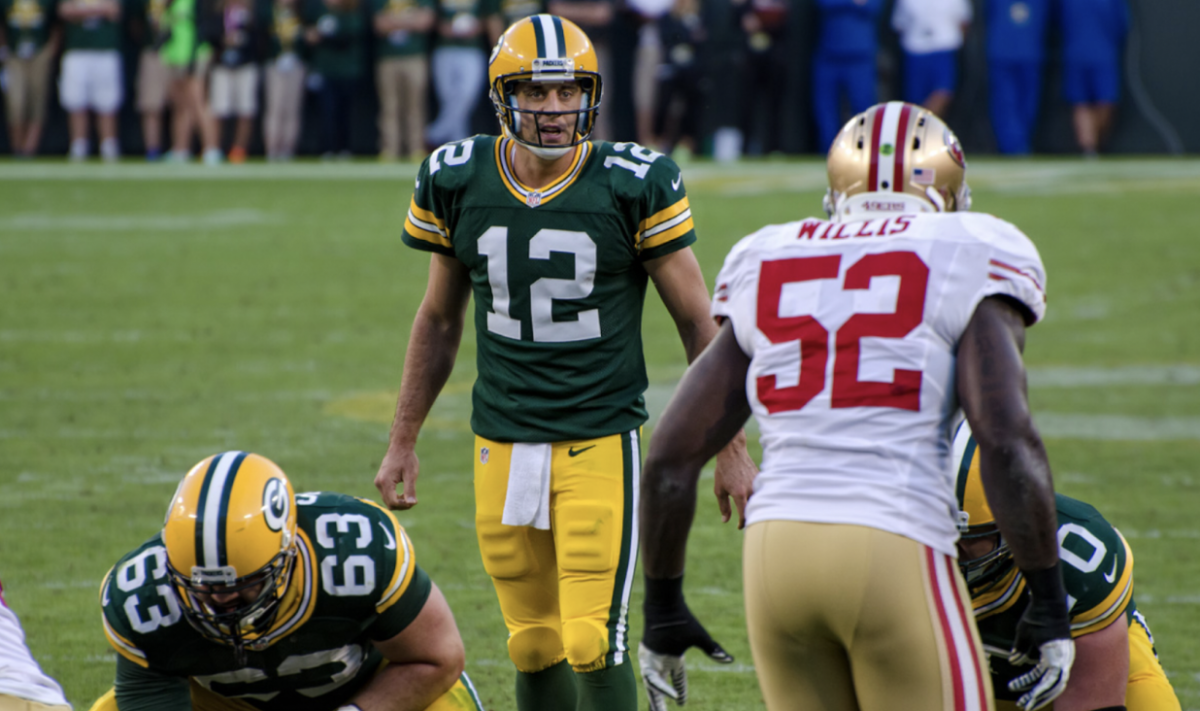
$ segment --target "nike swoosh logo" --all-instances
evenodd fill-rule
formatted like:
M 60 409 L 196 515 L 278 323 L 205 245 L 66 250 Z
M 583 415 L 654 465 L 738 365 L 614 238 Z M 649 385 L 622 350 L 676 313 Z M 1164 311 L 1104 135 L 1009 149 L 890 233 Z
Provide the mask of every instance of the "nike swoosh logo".
M 1110 584 L 1114 582 L 1116 577 L 1116 573 L 1118 562 L 1115 558 L 1111 572 L 1103 575 L 1104 579 Z
M 397 546 L 396 541 L 390 530 L 382 522 L 378 522 L 379 527 L 380 526 L 388 540 L 388 541 L 385 545 L 386 550 L 396 550 Z
M 672 181 L 671 185 L 672 185 L 673 190 L 678 191 L 682 183 L 682 172 L 680 172 L 676 180 Z
M 576 450 L 573 446 L 569 449 L 568 453 L 570 457 L 574 457 L 595 447 L 597 445 L 592 445 Z

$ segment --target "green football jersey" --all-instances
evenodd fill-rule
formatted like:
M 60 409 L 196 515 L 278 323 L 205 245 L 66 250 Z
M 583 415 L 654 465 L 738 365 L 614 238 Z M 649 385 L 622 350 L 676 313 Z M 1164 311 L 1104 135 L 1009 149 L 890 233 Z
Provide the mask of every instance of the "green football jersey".
M 432 587 L 429 578 L 416 564 L 411 542 L 390 512 L 369 501 L 338 494 L 316 492 L 297 495 L 297 556 L 289 586 L 271 629 L 247 645 L 246 664 L 238 664 L 232 647 L 201 635 L 183 616 L 182 604 L 169 579 L 166 550 L 158 534 L 121 559 L 105 577 L 101 589 L 104 629 L 110 642 L 119 654 L 116 684 L 117 701 L 122 711 L 191 711 L 188 678 L 218 694 L 241 699 L 255 707 L 272 711 L 329 711 L 352 697 L 378 670 L 384 658 L 370 642 L 390 639 L 410 624 L 423 607 Z
M 1133 598 L 1133 554 L 1124 538 L 1094 507 L 1060 494 L 1056 496 L 1061 566 L 1068 599 L 1072 636 L 1076 637 L 1103 629 L 1119 615 L 1127 615 L 1131 623 L 1136 619 L 1141 623 Z M 989 654 L 996 698 L 1015 700 L 1021 695 L 1007 690 L 1008 682 L 1031 669 L 1033 665 L 1015 666 L 1006 661 L 1013 644 L 1017 625 L 1028 604 L 1029 594 L 1023 577 L 1015 565 L 1008 574 L 973 599 L 974 611 L 983 643 Z
M 476 434 L 499 442 L 551 442 L 593 438 L 636 429 L 647 419 L 643 396 L 647 384 L 640 324 L 648 277 L 643 261 L 670 254 L 695 242 L 693 222 L 679 167 L 668 157 L 632 143 L 591 142 L 580 145 L 571 168 L 555 184 L 535 191 L 519 183 L 510 164 L 513 141 L 491 136 L 478 136 L 436 149 L 421 166 L 402 237 L 409 246 L 455 257 L 469 269 L 474 294 L 478 376 L 473 391 L 472 428 Z

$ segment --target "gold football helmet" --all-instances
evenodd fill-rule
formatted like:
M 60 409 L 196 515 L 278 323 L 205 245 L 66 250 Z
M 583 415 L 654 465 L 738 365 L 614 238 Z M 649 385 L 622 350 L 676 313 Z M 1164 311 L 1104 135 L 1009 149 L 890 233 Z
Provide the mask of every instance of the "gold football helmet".
M 244 658 L 244 645 L 270 629 L 289 585 L 295 559 L 297 517 L 295 495 L 288 478 L 278 466 L 260 455 L 232 451 L 210 456 L 192 468 L 179 485 L 171 501 L 162 533 L 172 579 L 187 619 L 204 636 L 233 646 L 238 656 Z M 255 586 L 261 586 L 261 593 L 249 600 Z M 214 599 L 214 594 L 227 598 L 223 603 Z
M 902 102 L 889 102 L 871 107 L 848 122 L 834 140 L 827 157 L 829 188 L 823 205 L 831 220 L 840 221 L 869 213 L 904 212 L 943 212 L 966 211 L 970 209 L 970 190 L 965 179 L 966 161 L 957 137 L 937 116 L 922 107 Z
M 958 527 L 961 539 L 966 540 L 997 536 L 997 545 L 988 553 L 973 559 L 967 559 L 960 554 L 959 566 L 970 590 L 974 593 L 988 587 L 1008 573 L 1015 564 L 1009 545 L 1002 536 L 985 494 L 980 471 L 980 462 L 976 443 L 967 423 L 963 421 L 955 437 L 954 453 L 961 453 L 956 462 L 956 497 L 958 505 Z
M 505 135 L 531 150 L 542 158 L 551 159 L 564 155 L 572 148 L 588 140 L 593 129 L 601 102 L 602 86 L 596 52 L 587 35 L 571 21 L 551 14 L 538 14 L 521 19 L 509 27 L 498 40 L 489 60 L 489 95 Z M 526 81 L 541 82 L 577 82 L 583 94 L 579 110 L 559 112 L 519 110 L 514 91 L 517 83 Z M 577 114 L 574 140 L 566 145 L 544 146 L 538 134 L 538 144 L 520 138 L 522 121 L 539 122 L 539 116 L 562 115 L 568 113 Z

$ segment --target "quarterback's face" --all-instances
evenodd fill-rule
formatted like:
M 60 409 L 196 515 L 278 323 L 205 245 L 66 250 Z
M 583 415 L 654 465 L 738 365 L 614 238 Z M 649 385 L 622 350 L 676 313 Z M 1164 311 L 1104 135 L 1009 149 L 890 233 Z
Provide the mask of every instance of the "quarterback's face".
M 514 92 L 519 110 L 545 112 L 572 112 L 555 115 L 537 114 L 523 114 L 521 121 L 520 138 L 528 142 L 545 146 L 566 145 L 573 141 L 577 114 L 572 113 L 579 110 L 582 104 L 583 92 L 575 81 L 558 83 L 540 82 L 520 82 Z

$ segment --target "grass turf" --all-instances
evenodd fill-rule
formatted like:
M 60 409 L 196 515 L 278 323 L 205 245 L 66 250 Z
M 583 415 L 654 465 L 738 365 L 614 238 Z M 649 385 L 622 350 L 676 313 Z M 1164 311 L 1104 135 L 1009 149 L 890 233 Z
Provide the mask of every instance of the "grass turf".
M 414 166 L 337 165 L 186 167 L 126 165 L 112 167 L 0 163 L 0 570 L 9 604 L 22 618 L 31 648 L 78 708 L 85 708 L 111 684 L 114 658 L 100 628 L 97 585 L 109 565 L 160 527 L 166 502 L 182 474 L 203 456 L 232 447 L 257 451 L 277 460 L 300 490 L 328 489 L 377 498 L 371 482 L 384 447 L 411 319 L 424 290 L 428 256 L 402 247 L 398 236 L 411 189 Z M 1015 222 L 1038 243 L 1049 274 L 1049 317 L 1028 335 L 1032 399 L 1062 491 L 1096 505 L 1129 538 L 1137 559 L 1135 598 L 1157 635 L 1157 648 L 1185 709 L 1200 709 L 1199 523 L 1200 401 L 1200 161 L 1119 161 L 1082 164 L 1075 161 L 978 162 L 971 167 L 977 208 Z M 468 330 L 454 374 L 421 437 L 420 506 L 399 516 L 414 538 L 419 560 L 446 593 L 467 646 L 469 670 L 489 710 L 513 708 L 512 678 L 499 611 L 476 550 L 470 482 L 469 388 L 474 376 L 474 338 Z M 818 214 L 824 177 L 818 162 L 767 163 L 724 167 L 696 163 L 684 169 L 700 238 L 695 248 L 710 284 L 731 244 L 760 225 Z M 728 668 L 691 655 L 693 710 L 761 708 L 741 613 L 740 534 L 719 522 L 711 497 L 703 495 L 689 550 L 689 603 L 739 661 Z M 683 353 L 665 310 L 651 294 L 644 327 L 652 410 L 660 410 L 683 368 Z M 640 585 L 634 596 L 631 640 L 640 639 Z

